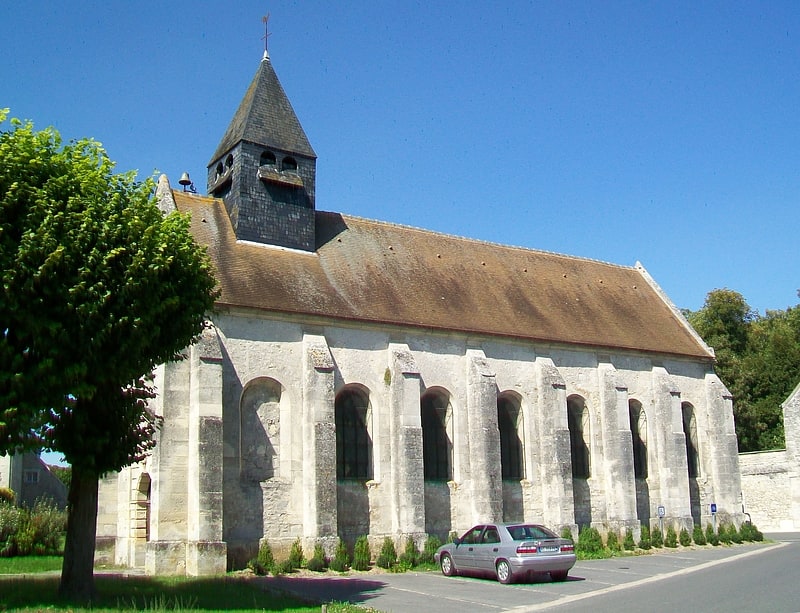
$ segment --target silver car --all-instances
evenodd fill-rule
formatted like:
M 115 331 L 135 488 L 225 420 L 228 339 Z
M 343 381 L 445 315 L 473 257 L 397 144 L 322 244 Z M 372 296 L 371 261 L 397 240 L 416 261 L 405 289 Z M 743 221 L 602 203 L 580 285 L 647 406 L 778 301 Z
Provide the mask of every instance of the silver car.
M 453 576 L 457 574 L 491 574 L 496 576 L 498 581 L 504 584 L 539 573 L 548 573 L 553 581 L 564 581 L 576 561 L 573 541 L 561 537 L 541 525 L 521 523 L 494 523 L 475 526 L 451 543 L 441 546 L 433 556 L 445 576 Z

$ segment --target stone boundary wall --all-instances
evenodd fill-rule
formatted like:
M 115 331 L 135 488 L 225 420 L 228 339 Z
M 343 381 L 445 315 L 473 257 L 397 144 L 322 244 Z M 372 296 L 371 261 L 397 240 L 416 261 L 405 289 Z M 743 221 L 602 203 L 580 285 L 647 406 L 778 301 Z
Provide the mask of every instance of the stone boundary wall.
M 788 460 L 785 450 L 774 451 L 739 453 L 744 512 L 749 514 L 752 522 L 762 531 L 794 530 L 794 524 L 791 515 L 792 504 Z

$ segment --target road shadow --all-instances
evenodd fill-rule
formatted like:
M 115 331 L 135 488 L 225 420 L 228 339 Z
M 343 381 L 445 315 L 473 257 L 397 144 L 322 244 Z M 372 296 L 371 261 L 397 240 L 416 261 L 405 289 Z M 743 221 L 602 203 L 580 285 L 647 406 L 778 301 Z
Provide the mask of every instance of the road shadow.
M 355 604 L 367 602 L 377 596 L 379 591 L 387 586 L 386 582 L 358 577 L 340 576 L 301 576 L 284 575 L 278 576 L 259 577 L 259 582 L 266 590 L 281 592 L 315 603 L 328 602 L 347 602 Z

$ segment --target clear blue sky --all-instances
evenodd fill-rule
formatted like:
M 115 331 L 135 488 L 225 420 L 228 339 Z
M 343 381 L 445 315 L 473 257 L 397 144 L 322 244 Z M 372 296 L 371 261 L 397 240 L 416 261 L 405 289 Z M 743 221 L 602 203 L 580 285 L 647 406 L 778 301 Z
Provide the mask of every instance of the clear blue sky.
M 640 260 L 679 308 L 699 309 L 710 289 L 725 287 L 739 291 L 759 312 L 798 305 L 800 245 L 800 2 L 527 2 L 491 3 L 281 1 L 193 2 L 32 2 L 1 3 L 0 107 L 10 107 L 14 116 L 57 127 L 67 139 L 91 136 L 101 141 L 120 170 L 137 169 L 142 177 L 166 171 L 174 187 L 185 170 L 205 192 L 205 169 L 262 57 L 263 14 L 271 13 L 269 45 L 272 62 L 318 156 L 317 208 L 481 239 L 631 265 Z

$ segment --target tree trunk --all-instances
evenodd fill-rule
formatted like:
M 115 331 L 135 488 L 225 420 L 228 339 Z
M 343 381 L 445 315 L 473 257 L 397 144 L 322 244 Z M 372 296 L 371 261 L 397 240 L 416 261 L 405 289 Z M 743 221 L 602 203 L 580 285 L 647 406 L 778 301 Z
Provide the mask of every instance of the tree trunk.
M 99 477 L 95 472 L 83 470 L 73 465 L 68 498 L 68 514 L 67 531 L 59 592 L 60 596 L 73 602 L 89 603 L 95 595 L 93 571 L 96 533 Z

